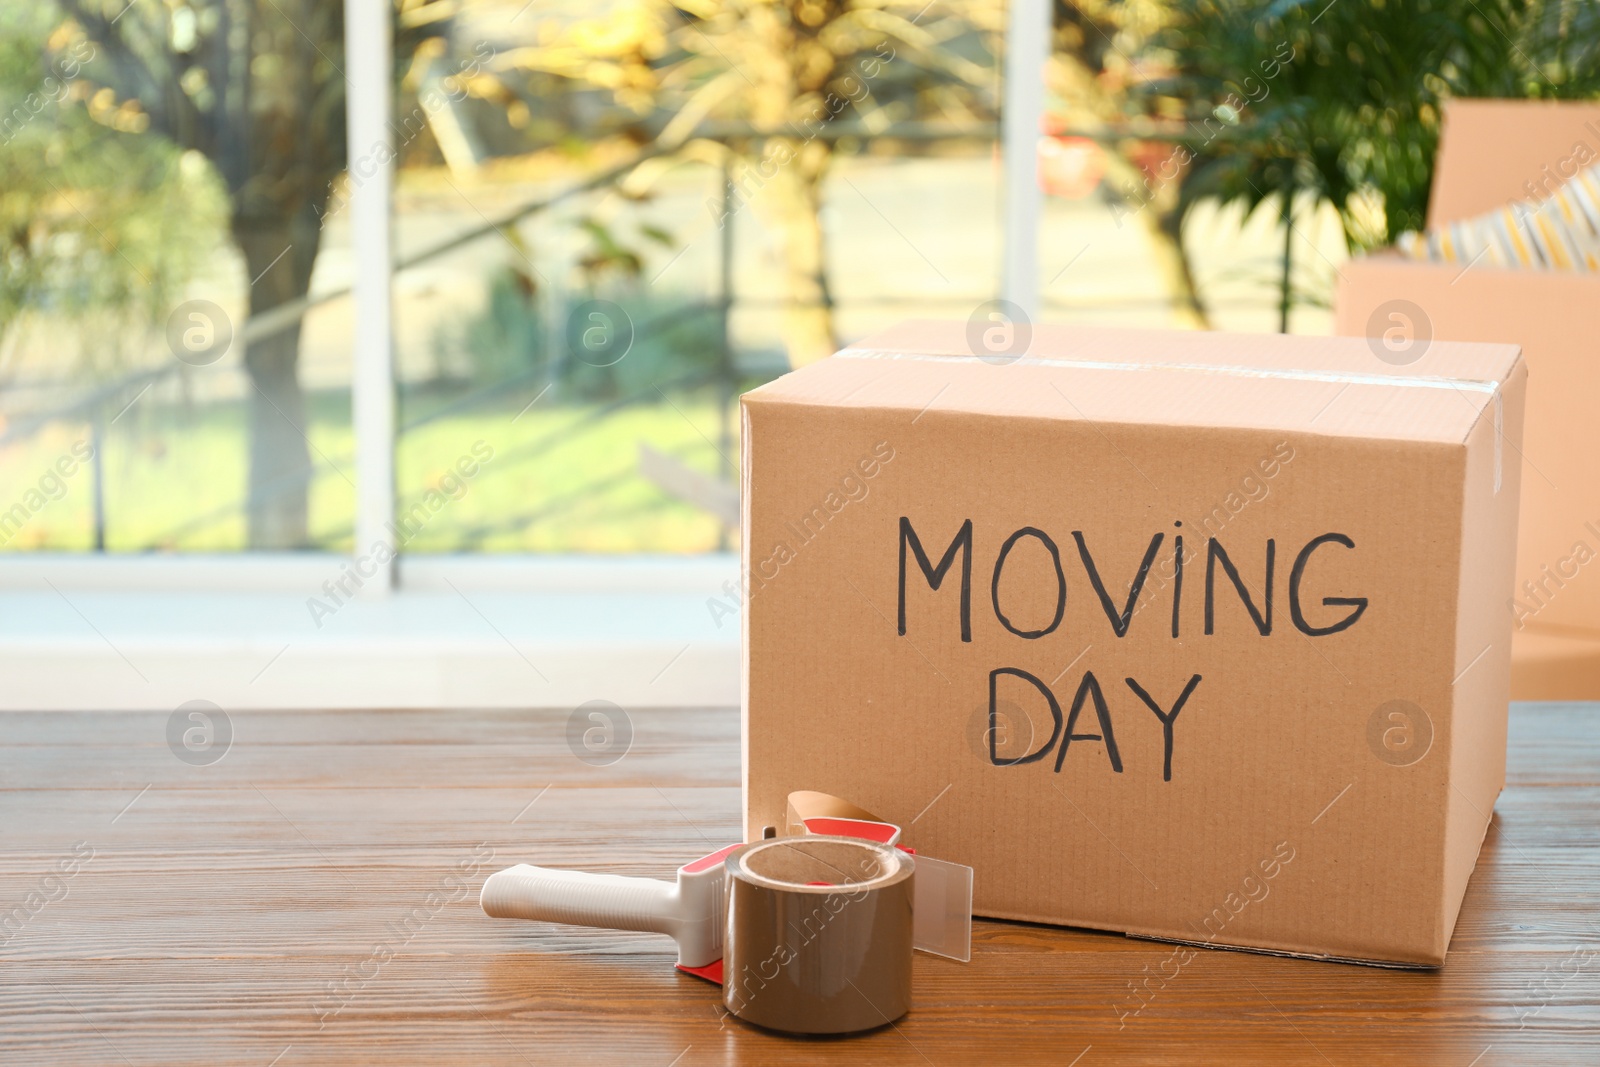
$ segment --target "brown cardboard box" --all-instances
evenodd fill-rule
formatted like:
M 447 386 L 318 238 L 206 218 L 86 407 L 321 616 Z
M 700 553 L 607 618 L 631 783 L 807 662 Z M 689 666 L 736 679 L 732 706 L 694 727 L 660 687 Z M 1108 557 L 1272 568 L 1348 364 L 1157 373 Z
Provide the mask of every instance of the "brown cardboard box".
M 1600 431 L 1600 276 L 1412 262 L 1387 253 L 1347 263 L 1337 287 L 1335 331 L 1358 336 L 1396 326 L 1451 340 L 1519 343 L 1530 368 L 1521 515 L 1515 589 L 1502 607 L 1514 620 L 1512 695 L 1514 699 L 1600 699 L 1600 480 L 1593 472 Z M 1428 221 L 1435 226 L 1550 193 L 1580 165 L 1600 159 L 1600 105 L 1519 101 L 1454 101 L 1447 104 Z
M 808 788 L 844 797 L 901 826 L 918 851 L 975 867 L 975 913 L 1270 951 L 1409 965 L 1440 965 L 1504 774 L 1510 619 L 1503 608 L 1513 557 L 1525 375 L 1515 346 L 1438 343 L 1408 368 L 1382 363 L 1365 340 L 1035 328 L 1029 358 L 998 366 L 968 356 L 961 324 L 910 322 L 744 396 L 745 832 L 783 825 L 787 793 Z

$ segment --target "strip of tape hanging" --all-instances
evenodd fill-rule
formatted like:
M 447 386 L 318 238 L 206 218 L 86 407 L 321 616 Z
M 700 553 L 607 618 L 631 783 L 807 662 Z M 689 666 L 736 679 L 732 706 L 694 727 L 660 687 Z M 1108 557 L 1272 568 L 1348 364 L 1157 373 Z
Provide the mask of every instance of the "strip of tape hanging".
M 915 883 L 914 947 L 921 951 L 963 962 L 971 961 L 972 867 L 918 854 Z M 817 791 L 795 791 L 787 795 L 786 828 L 790 835 L 829 834 L 873 839 L 892 846 L 899 841 L 901 828 L 839 797 Z
M 1504 412 L 1503 394 L 1497 389 L 1493 396 L 1494 404 L 1494 424 L 1495 436 L 1494 459 L 1494 491 L 1497 496 L 1502 488 L 1502 451 Z

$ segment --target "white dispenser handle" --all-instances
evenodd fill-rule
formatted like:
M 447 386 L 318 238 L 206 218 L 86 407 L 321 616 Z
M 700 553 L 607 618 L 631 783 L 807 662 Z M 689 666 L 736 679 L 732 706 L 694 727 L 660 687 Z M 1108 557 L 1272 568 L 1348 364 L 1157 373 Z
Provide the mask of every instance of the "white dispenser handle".
M 657 880 L 547 868 L 520 864 L 495 873 L 485 881 L 479 900 L 484 912 L 491 917 L 521 919 L 666 934 L 677 940 L 680 967 L 703 967 L 722 957 L 726 906 L 726 880 L 721 860 L 732 847 L 680 868 L 676 884 Z
M 480 897 L 483 910 L 492 917 L 524 919 L 614 929 L 672 934 L 676 932 L 678 897 L 675 885 L 663 881 L 547 868 L 520 864 L 494 874 L 486 880 Z

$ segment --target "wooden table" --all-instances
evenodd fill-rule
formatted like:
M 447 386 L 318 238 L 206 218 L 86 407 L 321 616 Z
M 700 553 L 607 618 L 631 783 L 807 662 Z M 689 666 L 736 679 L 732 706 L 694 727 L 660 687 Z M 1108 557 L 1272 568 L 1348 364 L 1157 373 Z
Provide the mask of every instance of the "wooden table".
M 1600 707 L 1531 705 L 1513 709 L 1509 779 L 1442 971 L 1417 973 L 1206 950 L 1136 1016 L 1118 1018 L 1131 986 L 1169 947 L 1107 934 L 977 921 L 972 964 L 917 957 L 914 1011 L 897 1025 L 851 1039 L 801 1040 L 774 1036 L 725 1017 L 713 986 L 675 972 L 669 939 L 489 920 L 478 911 L 477 888 L 487 870 L 522 860 L 658 876 L 738 834 L 738 715 L 729 710 L 633 712 L 633 749 L 613 766 L 587 766 L 568 750 L 566 712 L 235 713 L 226 757 L 204 766 L 181 762 L 169 745 L 167 714 L 7 714 L 0 721 L 0 1014 L 0 1064 L 582 1064 L 675 1065 L 860 1061 L 928 1065 L 972 1063 L 1432 1063 L 1460 1065 L 1600 1063 Z

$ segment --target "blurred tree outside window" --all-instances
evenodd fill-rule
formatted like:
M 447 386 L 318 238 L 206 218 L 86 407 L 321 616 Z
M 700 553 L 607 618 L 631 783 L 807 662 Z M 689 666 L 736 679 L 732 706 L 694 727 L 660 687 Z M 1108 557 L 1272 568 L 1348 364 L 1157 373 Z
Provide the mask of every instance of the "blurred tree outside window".
M 396 168 L 396 513 L 407 517 L 402 551 L 686 552 L 730 548 L 737 535 L 737 393 L 908 314 L 964 318 L 994 295 L 999 263 L 998 145 L 1008 4 L 988 0 L 394 0 L 393 136 Z M 0 11 L 0 440 L 0 545 L 128 550 L 342 548 L 352 535 L 348 194 L 368 161 L 347 159 L 344 7 L 334 0 L 47 0 Z M 1067 321 L 1284 330 L 1322 324 L 1338 259 L 1386 244 L 1424 216 L 1442 101 L 1452 96 L 1590 98 L 1600 91 L 1600 6 L 1589 0 L 1270 0 L 1056 0 L 1039 157 L 1044 315 Z M 95 471 L 34 508 L 41 470 L 87 448 Z

